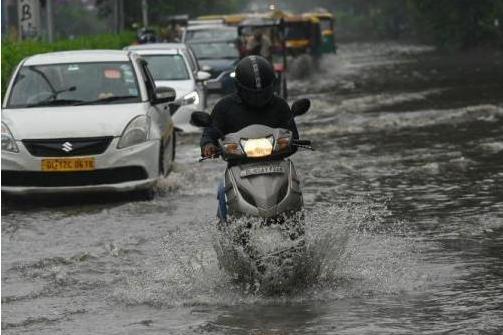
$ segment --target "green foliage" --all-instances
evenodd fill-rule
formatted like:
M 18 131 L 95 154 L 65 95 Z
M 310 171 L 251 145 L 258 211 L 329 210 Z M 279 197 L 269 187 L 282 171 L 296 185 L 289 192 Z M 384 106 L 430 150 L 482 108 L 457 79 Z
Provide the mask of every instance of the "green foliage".
M 103 35 L 83 37 L 71 40 L 60 40 L 54 43 L 50 43 L 38 41 L 25 41 L 21 42 L 15 41 L 2 41 L 1 48 L 1 78 L 2 96 L 3 98 L 10 77 L 18 64 L 26 57 L 37 54 L 58 51 L 64 51 L 82 49 L 120 49 L 132 43 L 135 39 L 134 33 L 126 32 L 126 33 L 115 35 Z
M 503 46 L 503 0 L 354 0 L 338 0 L 335 7 L 339 27 L 341 32 L 357 32 L 361 35 L 368 37 L 388 37 L 415 36 L 441 46 L 455 48 L 466 48 L 475 47 L 480 45 Z
M 501 25 L 503 18 L 503 8 L 502 1 L 488 0 L 410 0 L 411 8 L 416 11 L 416 26 L 424 33 L 429 34 L 436 43 L 443 46 L 451 46 L 465 48 L 497 42 L 501 43 L 502 34 Z M 500 26 L 494 24 L 499 18 Z
M 172 15 L 187 14 L 191 17 L 196 17 L 201 15 L 216 14 L 222 14 L 238 12 L 244 7 L 247 2 L 246 0 L 190 0 L 176 1 L 154 0 L 148 0 L 149 18 L 150 25 L 162 25 L 166 17 Z M 124 0 L 125 21 L 126 27 L 131 27 L 133 23 L 142 23 L 142 18 L 141 1 L 137 0 Z M 111 15 L 111 4 L 109 0 L 96 0 L 96 4 L 99 10 L 101 16 Z
M 76 36 L 91 35 L 96 35 L 102 33 L 109 32 L 107 24 L 108 18 L 99 17 L 96 10 L 87 10 L 80 0 L 67 0 L 64 2 L 60 2 L 55 7 L 54 26 L 60 29 L 55 29 L 56 39 L 62 39 Z

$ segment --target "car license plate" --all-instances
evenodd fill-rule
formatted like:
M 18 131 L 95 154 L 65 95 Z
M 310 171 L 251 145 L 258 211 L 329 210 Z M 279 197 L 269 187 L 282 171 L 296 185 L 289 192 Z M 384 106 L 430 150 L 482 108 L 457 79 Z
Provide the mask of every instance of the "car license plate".
M 95 158 L 72 158 L 70 159 L 43 159 L 41 162 L 41 170 L 45 172 L 57 172 L 80 171 L 88 171 L 95 170 Z
M 261 166 L 248 168 L 240 172 L 240 176 L 243 177 L 247 177 L 256 175 L 269 174 L 281 174 L 285 173 L 285 169 L 284 168 L 280 166 L 271 165 L 269 166 Z

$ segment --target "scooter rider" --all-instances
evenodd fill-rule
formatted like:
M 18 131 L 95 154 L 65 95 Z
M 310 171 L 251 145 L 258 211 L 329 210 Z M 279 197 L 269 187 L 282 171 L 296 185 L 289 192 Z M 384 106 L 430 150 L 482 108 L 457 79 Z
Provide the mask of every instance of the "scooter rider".
M 250 125 L 258 124 L 276 128 L 283 128 L 292 131 L 294 139 L 298 139 L 298 131 L 290 107 L 284 99 L 274 94 L 275 74 L 272 66 L 264 57 L 253 55 L 244 58 L 237 64 L 235 72 L 235 81 L 237 92 L 222 98 L 215 106 L 211 114 L 212 126 L 204 129 L 201 141 L 201 153 L 204 158 L 210 158 L 218 156 L 218 140 L 227 134 L 236 132 Z M 223 184 L 219 189 L 219 217 L 226 218 L 225 194 Z
M 218 140 L 227 134 L 236 132 L 250 125 L 257 124 L 265 125 L 274 128 L 283 128 L 293 131 L 294 138 L 298 138 L 298 132 L 290 108 L 285 100 L 278 96 L 274 95 L 275 74 L 271 64 L 264 58 L 260 56 L 247 56 L 240 61 L 236 67 L 235 74 L 235 81 L 237 92 L 222 98 L 215 106 L 211 114 L 212 126 L 204 129 L 201 141 L 202 156 L 206 158 L 216 157 L 218 150 Z

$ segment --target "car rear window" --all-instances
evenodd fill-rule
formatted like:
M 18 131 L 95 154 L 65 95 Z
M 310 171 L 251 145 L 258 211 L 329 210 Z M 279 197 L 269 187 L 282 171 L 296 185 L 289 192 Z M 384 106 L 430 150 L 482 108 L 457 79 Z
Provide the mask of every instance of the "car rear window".
M 187 65 L 182 55 L 177 54 L 175 55 L 143 55 L 142 57 L 147 61 L 149 70 L 155 80 L 189 80 L 190 78 L 189 72 L 187 68 Z
M 236 28 L 225 29 L 219 28 L 214 29 L 208 28 L 210 29 L 187 30 L 185 37 L 185 42 L 202 41 L 221 40 L 219 41 L 226 40 L 232 40 L 237 39 L 238 35 Z

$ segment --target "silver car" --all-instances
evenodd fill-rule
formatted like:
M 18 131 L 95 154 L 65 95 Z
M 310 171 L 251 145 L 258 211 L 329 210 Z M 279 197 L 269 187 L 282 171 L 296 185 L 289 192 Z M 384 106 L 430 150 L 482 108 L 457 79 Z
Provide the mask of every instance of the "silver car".
M 184 44 L 178 43 L 154 43 L 132 46 L 125 49 L 136 52 L 148 62 L 148 66 L 157 86 L 167 86 L 175 89 L 177 97 L 176 103 L 181 106 L 173 113 L 173 119 L 176 128 L 185 132 L 192 132 L 199 131 L 199 129 L 190 125 L 190 116 L 193 111 L 198 110 L 203 110 L 206 106 L 206 89 L 203 83 L 210 78 L 212 74 L 200 70 L 196 59 L 191 49 Z
M 172 167 L 175 151 L 175 137 L 174 126 L 170 113 L 170 104 L 175 98 L 175 92 L 172 88 L 156 87 L 145 60 L 135 53 L 112 50 L 94 50 L 48 53 L 29 57 L 19 64 L 8 86 L 2 107 L 2 192 L 21 194 L 48 192 L 115 191 L 150 190 L 159 178 L 168 174 Z

